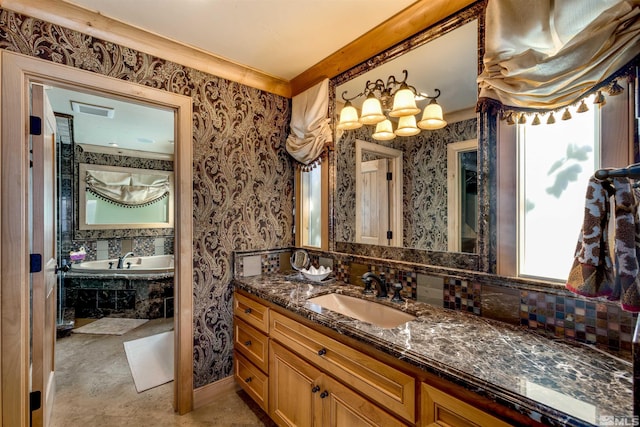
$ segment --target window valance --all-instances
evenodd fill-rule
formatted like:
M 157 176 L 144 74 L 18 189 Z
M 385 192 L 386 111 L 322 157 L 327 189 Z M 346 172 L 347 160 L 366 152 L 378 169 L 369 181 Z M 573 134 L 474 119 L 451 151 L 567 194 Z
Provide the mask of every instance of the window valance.
M 570 1 L 542 0 L 531 2 L 519 0 L 489 0 L 486 11 L 486 23 L 484 69 L 478 79 L 480 88 L 479 107 L 484 108 L 490 105 L 504 111 L 542 112 L 560 110 L 570 105 L 575 105 L 587 96 L 599 91 L 595 103 L 604 103 L 602 92 L 613 94 L 621 92 L 623 87 L 616 82 L 615 78 L 624 76 L 640 53 L 640 0 L 592 0 Z
M 300 163 L 303 169 L 311 169 L 326 153 L 333 140 L 332 133 L 329 123 L 328 112 L 329 101 L 328 96 L 329 79 L 325 79 L 320 83 L 298 95 L 294 96 L 292 100 L 292 110 L 290 127 L 291 131 L 286 141 L 286 149 L 293 158 Z
M 87 170 L 85 178 L 86 185 L 86 189 L 101 199 L 120 206 L 134 208 L 149 205 L 169 195 L 170 187 L 169 177 L 165 175 L 141 174 L 122 172 Z

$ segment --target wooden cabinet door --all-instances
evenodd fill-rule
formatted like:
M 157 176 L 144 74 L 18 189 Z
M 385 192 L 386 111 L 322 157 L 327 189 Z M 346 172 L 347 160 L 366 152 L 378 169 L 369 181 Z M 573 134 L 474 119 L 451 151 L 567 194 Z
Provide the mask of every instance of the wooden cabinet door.
M 421 385 L 422 393 L 422 421 L 420 425 L 424 427 L 507 427 L 511 425 L 504 422 L 442 391 L 424 383 Z
M 403 423 L 385 411 L 345 386 L 330 377 L 323 376 L 319 383 L 321 388 L 318 394 L 320 398 L 322 407 L 322 418 L 321 425 L 324 427 L 341 427 L 345 426 L 354 427 L 367 427 L 382 426 L 386 427 L 407 426 L 407 424 Z
M 269 416 L 280 426 L 310 427 L 314 425 L 319 425 L 317 421 L 321 414 L 316 414 L 320 409 L 319 388 L 317 382 L 321 375 L 320 371 L 273 341 L 270 345 L 269 366 Z

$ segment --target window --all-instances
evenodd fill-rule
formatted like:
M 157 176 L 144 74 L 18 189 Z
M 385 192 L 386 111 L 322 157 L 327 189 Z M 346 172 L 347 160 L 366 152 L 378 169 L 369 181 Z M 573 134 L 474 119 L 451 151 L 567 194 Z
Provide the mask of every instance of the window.
M 584 199 L 588 180 L 600 167 L 623 167 L 632 162 L 631 150 L 634 132 L 629 112 L 633 105 L 631 89 L 627 96 L 607 97 L 607 104 L 603 109 L 593 104 L 591 98 L 584 101 L 589 107 L 589 112 L 577 113 L 575 108 L 569 108 L 572 118 L 563 121 L 557 113 L 555 124 L 545 124 L 546 118 L 541 118 L 542 124 L 535 126 L 531 124 L 532 118 L 528 117 L 528 123 L 509 126 L 503 122 L 499 123 L 498 164 L 498 188 L 497 273 L 505 275 L 527 277 L 562 282 L 566 280 L 573 261 L 575 249 L 584 214 Z
M 580 226 L 584 216 L 584 199 L 588 181 L 593 172 L 600 167 L 599 108 L 592 108 L 589 112 L 577 113 L 573 110 L 571 120 L 559 120 L 551 125 L 543 124 L 535 126 L 528 124 L 517 124 L 518 176 L 518 268 L 520 276 L 544 277 L 559 280 L 566 280 L 572 263 Z
M 296 192 L 298 196 L 296 219 L 296 246 L 326 249 L 328 245 L 328 165 L 324 161 L 320 165 L 309 171 L 302 171 L 298 170 L 296 174 Z

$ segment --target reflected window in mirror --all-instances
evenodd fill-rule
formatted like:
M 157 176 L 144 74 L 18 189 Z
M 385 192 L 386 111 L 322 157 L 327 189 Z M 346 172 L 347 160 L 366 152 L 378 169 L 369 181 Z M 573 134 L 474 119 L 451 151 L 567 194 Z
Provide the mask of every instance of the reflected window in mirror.
M 478 144 L 477 139 L 452 143 L 447 146 L 447 165 L 448 201 L 447 205 L 448 217 L 448 250 L 455 252 L 476 252 L 477 248 L 478 212 L 478 205 L 477 156 Z
M 296 246 L 314 248 L 326 250 L 328 246 L 328 167 L 326 160 L 308 171 L 298 169 L 296 173 Z
M 529 118 L 528 123 L 509 124 L 500 122 L 499 149 L 498 273 L 562 282 L 567 279 L 573 261 L 577 241 L 584 217 L 585 195 L 589 178 L 601 167 L 623 167 L 632 162 L 633 123 L 628 121 L 630 104 L 625 96 L 609 98 L 604 109 L 587 97 L 588 111 L 578 112 L 576 107 L 569 108 L 569 114 L 551 124 L 546 124 L 549 116 L 534 122 Z

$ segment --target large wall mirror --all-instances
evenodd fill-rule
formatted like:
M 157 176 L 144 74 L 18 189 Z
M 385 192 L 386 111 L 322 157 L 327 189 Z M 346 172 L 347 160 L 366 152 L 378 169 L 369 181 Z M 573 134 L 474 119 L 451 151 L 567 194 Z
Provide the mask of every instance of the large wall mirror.
M 481 240 L 478 217 L 486 207 L 478 205 L 477 190 L 477 153 L 465 149 L 464 173 L 454 174 L 458 180 L 466 180 L 453 187 L 466 189 L 462 196 L 451 197 L 451 175 L 447 170 L 452 145 L 478 139 L 478 120 L 475 110 L 477 99 L 477 78 L 480 59 L 483 3 L 479 2 L 461 11 L 454 16 L 340 75 L 332 80 L 336 122 L 346 99 L 361 113 L 365 95 L 352 99 L 362 92 L 368 82 L 387 81 L 391 75 L 397 80 L 403 79 L 421 95 L 416 98 L 417 107 L 422 111 L 433 99 L 442 107 L 446 126 L 432 130 L 422 130 L 413 136 L 398 136 L 391 140 L 379 140 L 375 134 L 377 125 L 364 125 L 356 130 L 336 130 L 334 167 L 332 249 L 340 252 L 416 261 L 449 267 L 480 269 L 478 254 Z M 363 142 L 380 147 L 380 151 L 398 152 L 402 154 L 401 174 L 402 196 L 391 202 L 383 197 L 395 187 L 390 184 L 377 193 L 376 206 L 389 206 L 387 217 L 390 227 L 394 225 L 392 219 L 401 216 L 401 239 L 396 239 L 389 233 L 390 238 L 377 243 L 361 238 L 363 221 L 358 215 L 368 216 L 366 212 L 358 212 L 359 207 L 371 204 L 357 202 L 364 198 L 371 200 L 370 195 L 357 193 L 369 179 L 362 174 L 364 160 L 370 162 L 374 158 L 360 155 L 357 146 Z M 451 224 L 466 224 L 463 244 L 452 243 L 461 237 L 460 233 L 451 233 Z M 401 120 L 395 119 L 385 112 L 395 130 Z M 465 218 L 450 218 L 456 212 Z M 421 112 L 415 118 L 421 120 Z
M 174 185 L 173 172 L 156 170 L 95 165 L 80 163 L 79 168 L 79 214 L 78 229 L 83 230 L 146 228 L 173 228 Z

